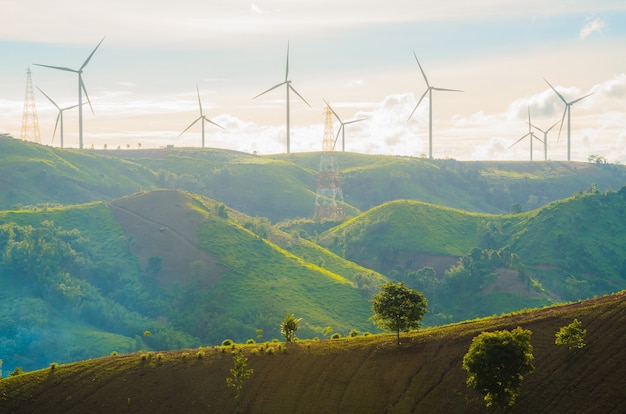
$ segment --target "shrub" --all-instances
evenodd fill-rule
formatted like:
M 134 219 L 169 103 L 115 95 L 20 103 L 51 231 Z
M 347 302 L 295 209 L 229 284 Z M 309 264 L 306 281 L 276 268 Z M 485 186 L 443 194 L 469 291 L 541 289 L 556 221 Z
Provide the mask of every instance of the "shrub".
M 523 376 L 534 371 L 532 348 L 530 341 L 532 332 L 519 327 L 511 331 L 484 332 L 473 338 L 472 343 L 462 362 L 463 369 L 468 373 L 467 385 L 475 389 L 478 393 L 482 394 L 487 407 L 494 406 L 504 408 L 513 406 L 518 395 Z
M 116 351 L 112 351 L 111 356 L 117 356 L 118 354 L 118 352 Z
M 349 334 L 351 338 L 352 337 L 355 337 L 359 335 L 359 331 L 355 329 L 352 329 Z
M 235 343 L 230 339 L 226 339 L 222 342 L 222 346 L 231 346 Z
M 182 354 L 181 352 L 181 356 L 184 360 L 185 359 L 189 356 L 189 353 L 187 352 L 183 352 Z
M 157 359 L 158 360 L 162 360 L 164 357 L 165 356 L 161 353 L 159 353 L 156 355 Z
M 369 332 L 365 332 L 364 331 L 363 336 L 369 336 L 372 334 Z
M 9 375 L 12 376 L 18 376 L 23 374 L 24 372 L 22 368 L 20 367 L 16 367 L 14 371 Z
M 198 359 L 203 359 L 205 356 L 205 351 L 203 350 L 199 350 L 196 354 L 196 355 Z
M 273 355 L 274 353 L 274 349 L 275 348 L 269 347 L 266 352 L 267 352 L 268 355 Z
M 341 334 L 339 333 L 335 333 L 331 336 L 331 340 L 339 339 L 341 338 Z
M 256 344 L 256 341 L 253 339 L 248 339 L 246 342 L 246 344 L 250 345 L 255 344 Z
M 58 366 L 58 363 L 54 362 L 50 364 L 50 368 L 51 370 L 55 370 Z
M 555 345 L 567 345 L 569 349 L 577 348 L 578 349 L 582 348 L 586 345 L 584 341 L 586 333 L 586 329 L 582 329 L 582 323 L 575 318 L 572 323 L 566 326 L 561 327 L 559 331 L 555 335 L 556 339 L 555 340 Z

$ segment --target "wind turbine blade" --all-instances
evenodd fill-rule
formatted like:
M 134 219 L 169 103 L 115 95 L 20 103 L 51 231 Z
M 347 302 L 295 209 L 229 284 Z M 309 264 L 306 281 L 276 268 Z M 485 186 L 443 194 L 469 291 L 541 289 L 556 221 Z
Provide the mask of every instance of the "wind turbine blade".
M 539 131 L 543 133 L 547 133 L 548 132 L 541 129 L 533 124 L 528 124 L 533 128 L 534 128 Z
M 344 127 L 344 124 L 342 123 L 339 128 L 337 133 L 336 136 L 335 140 L 333 144 L 333 150 L 334 150 L 339 136 L 341 132 Z
M 288 79 L 289 67 L 289 42 L 288 40 L 287 51 L 286 69 L 285 78 L 285 83 Z
M 326 100 L 324 100 L 324 101 L 336 118 L 341 124 L 342 122 L 342 121 L 338 115 Z
M 197 86 L 197 94 L 199 107 L 200 113 L 201 118 L 203 115 L 202 105 L 200 97 L 198 85 Z
M 452 89 L 440 88 L 434 87 L 431 89 L 438 91 L 442 91 L 459 92 L 463 92 L 465 91 Z
M 277 88 L 283 85 L 288 82 L 285 81 L 285 82 L 280 83 L 274 86 L 263 92 L 252 98 L 252 99 L 256 99 L 256 98 Z
M 414 113 L 417 109 L 420 104 L 425 97 L 427 93 L 428 93 L 430 89 L 427 89 L 417 103 L 414 108 L 407 120 L 407 121 L 410 120 Z
M 57 109 L 61 110 L 61 108 L 57 105 L 55 101 L 54 101 L 42 90 L 37 86 L 36 86 L 39 91 L 54 105 Z
M 101 45 L 105 38 L 103 37 L 96 47 L 88 57 L 80 68 L 79 70 L 83 71 L 82 70 L 89 62 L 92 57 L 100 45 Z
M 181 132 L 178 136 L 179 137 L 183 134 L 188 130 L 200 120 L 204 118 L 201 117 L 199 117 L 193 121 L 186 129 Z
M 36 66 L 44 67 L 49 68 L 66 71 L 77 73 L 79 72 L 76 70 L 65 67 L 52 66 L 48 65 L 38 64 L 33 64 Z
M 566 105 L 568 104 L 566 100 L 564 98 L 549 82 L 544 78 L 544 80 L 550 87 L 559 97 Z
M 225 128 L 211 120 L 209 118 L 203 117 L 204 121 L 205 121 L 214 125 L 224 130 L 225 130 Z
M 415 53 L 416 52 L 413 52 L 414 56 L 422 74 L 428 87 L 430 87 L 430 85 L 424 71 L 423 70 Z
M 295 88 L 290 85 L 292 84 L 288 84 L 288 87 L 299 97 L 310 107 L 312 106 L 297 92 Z
M 515 145 L 521 141 L 529 135 L 532 135 L 528 133 L 527 133 L 510 146 L 508 147 L 510 148 Z
M 83 90 L 85 94 L 85 96 L 90 107 L 93 115 L 95 115 L 93 108 L 88 95 L 85 85 L 81 76 L 80 81 L 80 83 Z
M 541 131 L 541 130 L 539 131 L 546 133 L 546 134 L 559 123 L 558 121 L 556 122 L 549 128 L 545 131 Z
M 368 118 L 360 118 L 362 119 L 358 119 L 344 122 L 343 124 L 346 125 L 362 121 L 366 120 Z
M 67 107 L 60 109 L 63 111 L 72 109 L 77 107 L 80 105 L 76 104 L 78 105 L 75 105 Z
M 562 118 L 561 124 L 559 130 L 559 132 L 557 136 L 557 144 L 560 138 L 560 134 L 562 130 L 563 125 L 568 106 L 566 105 Z
M 589 94 L 575 100 L 570 102 L 570 106 L 590 96 L 594 94 L 592 93 Z
M 62 115 L 62 111 L 60 109 L 59 112 L 57 116 L 53 133 L 53 137 L 51 143 L 55 142 L 54 141 L 55 136 L 56 132 L 59 122 L 60 119 Z

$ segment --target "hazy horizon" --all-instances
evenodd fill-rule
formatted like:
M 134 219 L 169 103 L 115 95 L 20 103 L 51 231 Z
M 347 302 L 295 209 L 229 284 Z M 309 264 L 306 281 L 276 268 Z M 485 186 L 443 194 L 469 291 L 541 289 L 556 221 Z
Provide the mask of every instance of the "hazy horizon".
M 484 0 L 470 4 L 459 0 L 412 2 L 401 0 L 385 2 L 351 0 L 337 4 L 327 1 L 267 1 L 241 2 L 188 0 L 158 7 L 146 1 L 93 1 L 77 6 L 73 1 L 16 3 L 0 0 L 4 18 L 0 33 L 0 48 L 7 58 L 0 67 L 0 130 L 19 139 L 26 86 L 26 68 L 31 67 L 33 83 L 63 107 L 77 104 L 77 76 L 73 73 L 35 66 L 41 64 L 78 69 L 103 37 L 104 41 L 82 73 L 96 116 L 85 106 L 83 110 L 84 147 L 130 147 L 201 146 L 201 128 L 199 122 L 182 136 L 177 137 L 199 114 L 196 89 L 198 85 L 205 115 L 226 129 L 206 124 L 206 146 L 265 154 L 285 152 L 285 91 L 284 86 L 253 100 L 255 96 L 284 80 L 287 42 L 290 46 L 289 77 L 297 91 L 313 106 L 309 107 L 291 94 L 291 152 L 321 151 L 325 99 L 345 121 L 357 118 L 369 118 L 346 128 L 346 151 L 413 156 L 428 154 L 428 98 L 423 101 L 409 122 L 407 118 L 427 87 L 412 53 L 416 54 L 432 86 L 465 91 L 461 93 L 433 91 L 433 157 L 466 160 L 529 160 L 529 140 L 508 147 L 528 132 L 527 111 L 530 107 L 533 123 L 545 130 L 563 117 L 564 105 L 543 79 L 547 79 L 569 101 L 594 93 L 572 107 L 572 161 L 586 161 L 590 154 L 601 154 L 610 162 L 626 163 L 626 56 L 622 53 L 626 38 L 626 4 L 616 1 L 565 1 L 554 3 Z M 58 110 L 35 88 L 42 145 L 50 145 Z M 548 159 L 567 160 L 567 119 L 557 143 L 559 124 L 549 133 Z M 78 147 L 78 115 L 75 109 L 64 113 L 64 140 L 67 147 Z M 533 160 L 543 160 L 543 144 L 534 142 Z M 60 144 L 58 130 L 52 145 Z

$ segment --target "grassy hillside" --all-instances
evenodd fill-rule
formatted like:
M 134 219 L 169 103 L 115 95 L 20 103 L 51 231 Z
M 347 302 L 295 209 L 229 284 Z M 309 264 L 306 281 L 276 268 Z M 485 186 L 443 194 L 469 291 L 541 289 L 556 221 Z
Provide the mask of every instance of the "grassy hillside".
M 111 199 L 145 189 L 154 188 L 156 182 L 154 173 L 143 166 L 121 160 L 74 150 L 62 150 L 0 136 L 0 209 L 8 209 L 25 206 L 52 204 L 64 205 Z
M 268 413 L 278 412 L 407 413 L 476 413 L 493 412 L 484 408 L 481 398 L 466 387 L 461 362 L 473 338 L 482 332 L 520 327 L 531 330 L 535 371 L 525 376 L 516 404 L 507 413 L 617 413 L 626 411 L 626 400 L 622 391 L 626 384 L 622 371 L 616 368 L 626 364 L 626 354 L 623 350 L 626 333 L 626 296 L 622 293 L 598 299 L 519 314 L 429 329 L 404 335 L 400 346 L 395 345 L 393 334 L 330 341 L 298 342 L 288 346 L 276 343 L 235 346 L 235 352 L 243 352 L 248 358 L 248 367 L 255 371 L 242 389 L 241 412 Z M 198 413 L 235 412 L 234 392 L 225 385 L 233 365 L 231 348 L 212 347 L 141 355 L 136 353 L 59 366 L 0 380 L 0 402 L 5 413 L 94 412 L 168 413 L 173 412 Z M 575 319 L 579 319 L 587 331 L 585 348 L 569 351 L 554 344 L 555 332 Z
M 279 323 L 288 311 L 303 319 L 300 335 L 311 338 L 322 335 L 327 326 L 345 336 L 352 328 L 361 331 L 374 330 L 368 298 L 383 276 L 348 262 L 305 240 L 299 241 L 304 247 L 289 252 L 270 240 L 269 234 L 261 238 L 259 228 L 249 225 L 261 219 L 248 217 L 217 202 L 194 194 L 171 190 L 159 190 L 134 195 L 110 202 L 62 207 L 0 212 L 0 278 L 4 288 L 0 316 L 0 355 L 6 369 L 21 366 L 26 370 L 41 367 L 52 361 L 63 362 L 120 351 L 155 348 L 164 349 L 201 344 L 218 344 L 227 338 L 242 341 L 258 337 L 258 329 L 265 338 L 280 338 Z M 104 339 L 97 344 L 91 342 L 99 334 Z M 274 241 L 281 232 L 272 230 Z M 147 330 L 152 334 L 148 337 L 142 334 Z M 61 335 L 57 327 L 67 330 Z
M 626 167 L 619 165 L 604 165 L 576 162 L 540 161 L 530 162 L 431 160 L 426 159 L 390 156 L 376 156 L 352 153 L 337 153 L 346 202 L 364 211 L 387 201 L 402 199 L 410 199 L 475 212 L 498 213 L 509 213 L 513 205 L 518 204 L 525 210 L 532 210 L 553 201 L 568 197 L 577 192 L 588 190 L 595 184 L 599 190 L 620 189 L 626 182 Z M 315 171 L 319 164 L 319 153 L 298 153 L 272 156 L 277 159 L 288 161 Z
M 626 210 L 625 189 L 618 192 L 589 191 L 527 213 L 512 215 L 494 215 L 470 213 L 412 201 L 394 201 L 376 207 L 321 234 L 317 239 L 320 245 L 351 261 L 380 272 L 393 279 L 401 280 L 425 292 L 430 299 L 431 313 L 425 321 L 453 321 L 552 303 L 564 300 L 577 300 L 613 292 L 626 288 L 625 263 L 626 225 L 623 220 Z M 513 255 L 507 269 L 498 264 L 481 270 L 488 256 L 493 255 Z M 436 274 L 427 279 L 419 272 L 432 267 Z
M 47 147 L 9 138 L 0 138 L 0 210 L 48 203 L 65 205 L 102 200 L 108 201 L 140 191 L 158 188 L 182 189 L 209 197 L 254 217 L 265 217 L 274 222 L 290 219 L 313 217 L 320 153 L 307 153 L 260 156 L 218 149 L 180 148 L 125 150 L 72 150 Z M 569 162 L 468 162 L 348 153 L 337 153 L 347 213 L 352 216 L 385 202 L 400 199 L 416 200 L 474 212 L 508 213 L 516 203 L 524 210 L 530 210 L 590 188 L 595 184 L 600 191 L 621 188 L 626 181 L 625 166 Z

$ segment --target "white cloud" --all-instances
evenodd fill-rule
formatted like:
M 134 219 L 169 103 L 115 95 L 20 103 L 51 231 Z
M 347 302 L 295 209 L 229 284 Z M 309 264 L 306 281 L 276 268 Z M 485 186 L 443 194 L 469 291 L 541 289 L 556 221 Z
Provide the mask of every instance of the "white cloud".
M 601 18 L 594 18 L 592 19 L 587 19 L 579 34 L 580 39 L 585 39 L 595 32 L 602 32 L 602 30 L 608 26 Z

